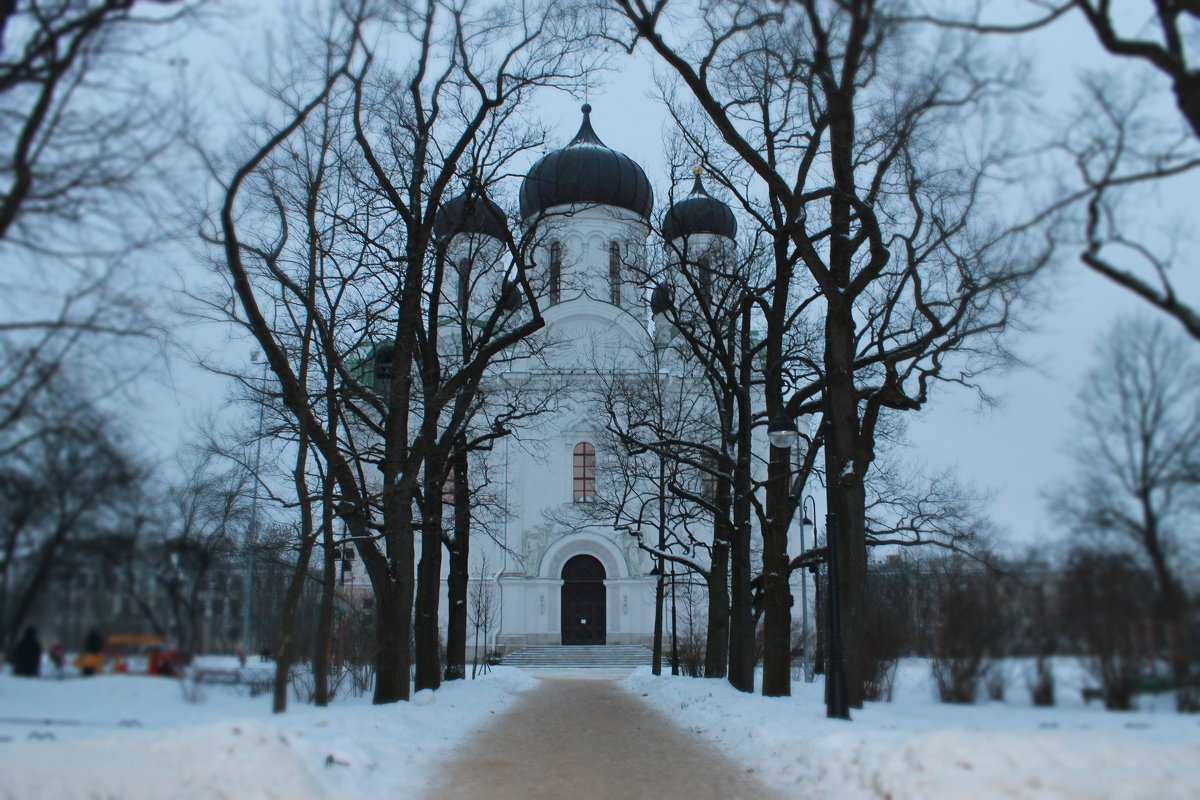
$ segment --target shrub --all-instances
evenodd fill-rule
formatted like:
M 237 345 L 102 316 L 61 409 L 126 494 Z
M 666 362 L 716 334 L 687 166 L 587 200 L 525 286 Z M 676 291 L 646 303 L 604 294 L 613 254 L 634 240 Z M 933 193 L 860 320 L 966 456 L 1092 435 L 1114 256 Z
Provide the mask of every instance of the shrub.
M 1047 707 L 1055 705 L 1055 680 L 1052 666 L 1049 657 L 1039 655 L 1036 660 L 1032 671 L 1027 674 L 1026 679 L 1031 701 L 1034 706 Z
M 1062 593 L 1063 617 L 1067 628 L 1084 654 L 1083 665 L 1100 685 L 1106 708 L 1113 710 L 1130 710 L 1133 706 L 1133 696 L 1139 678 L 1150 664 L 1153 599 L 1151 577 L 1123 555 L 1077 548 L 1070 556 L 1064 576 Z
M 995 660 L 988 666 L 984 679 L 984 684 L 988 700 L 1001 703 L 1005 698 L 1007 674 L 1002 660 Z
M 864 670 L 864 699 L 871 701 L 892 701 L 895 674 L 898 661 L 906 646 L 906 619 L 902 611 L 903 605 L 888 590 L 888 585 L 873 575 L 868 586 L 868 605 L 865 617 L 863 658 Z
M 931 671 L 941 702 L 970 704 L 975 702 L 981 681 L 990 670 L 994 654 L 1001 651 L 1007 628 L 998 578 L 980 566 L 956 556 L 944 560 L 940 574 L 936 575 L 937 619 L 934 628 Z

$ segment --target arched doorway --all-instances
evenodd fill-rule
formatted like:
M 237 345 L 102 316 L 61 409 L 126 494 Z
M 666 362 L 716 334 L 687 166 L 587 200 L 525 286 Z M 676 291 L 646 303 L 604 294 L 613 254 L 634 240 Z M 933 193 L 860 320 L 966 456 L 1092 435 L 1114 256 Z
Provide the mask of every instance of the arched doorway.
M 563 645 L 602 645 L 606 643 L 606 602 L 604 582 L 606 575 L 604 568 L 599 560 L 589 555 L 579 555 L 569 559 L 563 567 L 561 597 L 561 628 Z

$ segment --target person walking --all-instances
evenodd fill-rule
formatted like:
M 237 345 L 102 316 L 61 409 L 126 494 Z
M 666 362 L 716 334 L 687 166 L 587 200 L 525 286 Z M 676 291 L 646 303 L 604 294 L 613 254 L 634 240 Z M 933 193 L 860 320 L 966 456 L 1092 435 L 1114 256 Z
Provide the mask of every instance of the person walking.
M 42 645 L 38 639 L 36 629 L 32 626 L 28 626 L 13 652 L 13 675 L 27 677 L 38 677 L 40 673 L 40 666 L 42 654 Z

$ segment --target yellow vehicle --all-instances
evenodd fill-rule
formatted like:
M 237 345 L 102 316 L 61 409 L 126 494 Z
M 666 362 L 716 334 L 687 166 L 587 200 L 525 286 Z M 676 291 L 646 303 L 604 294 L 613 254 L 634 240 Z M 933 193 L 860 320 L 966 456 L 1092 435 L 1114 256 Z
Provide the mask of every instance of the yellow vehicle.
M 162 636 L 155 634 L 115 634 L 108 637 L 105 643 L 105 651 L 113 663 L 112 671 L 120 673 L 142 673 L 156 675 L 162 674 L 169 675 L 177 674 L 176 662 L 178 658 L 175 649 L 166 647 Z
M 112 671 L 117 673 L 140 672 L 144 671 L 150 674 L 171 674 L 172 670 L 163 666 L 170 660 L 165 655 L 174 651 L 164 649 L 164 637 L 154 634 L 114 634 L 105 638 L 103 648 L 99 651 L 82 653 L 73 661 L 73 665 L 80 669 L 84 675 L 98 674 L 103 672 L 107 662 L 112 661 Z

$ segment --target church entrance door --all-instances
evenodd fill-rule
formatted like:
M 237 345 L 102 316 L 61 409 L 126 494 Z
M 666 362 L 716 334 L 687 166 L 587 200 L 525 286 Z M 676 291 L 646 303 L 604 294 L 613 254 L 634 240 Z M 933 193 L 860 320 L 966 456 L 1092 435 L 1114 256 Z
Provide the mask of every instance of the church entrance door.
M 606 600 L 604 582 L 606 575 L 602 563 L 592 556 L 580 555 L 567 560 L 562 572 L 563 585 L 561 591 L 561 628 L 563 645 L 602 645 L 606 643 Z

